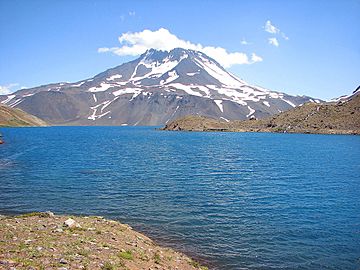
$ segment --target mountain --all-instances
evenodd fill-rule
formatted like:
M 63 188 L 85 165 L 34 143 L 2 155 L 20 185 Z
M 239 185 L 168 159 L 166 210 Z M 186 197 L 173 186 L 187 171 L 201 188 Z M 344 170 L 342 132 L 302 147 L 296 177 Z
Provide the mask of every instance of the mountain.
M 284 111 L 309 101 L 316 102 L 320 101 L 304 96 L 293 96 L 251 85 L 231 74 L 223 68 L 213 59 L 201 52 L 179 48 L 168 51 L 148 50 L 137 59 L 108 70 L 88 79 L 74 83 L 55 83 L 18 91 L 13 94 L 5 96 L 0 96 L 0 102 L 7 105 L 21 109 L 55 125 L 160 125 L 185 115 L 203 115 L 227 121 L 236 119 L 261 118 Z
M 40 119 L 21 110 L 16 108 L 12 108 L 5 105 L 0 104 L 0 126 L 4 126 L 8 127 L 9 126 L 47 126 L 47 123 Z
M 360 93 L 359 88 L 350 95 L 339 98 L 337 102 L 330 102 L 318 104 L 308 103 L 267 118 L 256 120 L 235 121 L 227 122 L 201 116 L 188 116 L 180 118 L 171 122 L 164 127 L 164 130 L 206 131 L 223 131 L 246 132 L 246 131 L 267 132 L 311 133 L 330 134 L 356 134 L 360 135 Z

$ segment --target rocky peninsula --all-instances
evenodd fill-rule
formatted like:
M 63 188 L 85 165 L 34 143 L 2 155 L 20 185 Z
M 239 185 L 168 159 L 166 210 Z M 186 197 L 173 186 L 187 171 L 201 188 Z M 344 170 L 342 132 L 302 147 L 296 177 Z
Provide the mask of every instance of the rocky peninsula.
M 69 216 L 55 215 L 51 212 L 44 213 L 31 213 L 18 216 L 0 216 L 0 269 L 56 269 L 60 270 L 73 269 L 100 269 L 104 270 L 121 269 L 133 270 L 138 269 L 154 270 L 167 269 L 191 270 L 198 269 L 203 270 L 207 268 L 183 254 L 168 248 L 158 246 L 149 238 L 133 230 L 130 226 L 111 220 L 96 216 Z
M 357 91 L 349 97 L 335 102 L 325 102 L 320 104 L 312 103 L 307 103 L 292 109 L 264 119 L 251 119 L 243 121 L 237 120 L 229 121 L 214 119 L 202 116 L 187 116 L 174 120 L 166 125 L 162 130 L 181 131 L 217 131 L 240 132 L 267 132 L 290 133 L 334 134 L 360 134 L 360 92 Z

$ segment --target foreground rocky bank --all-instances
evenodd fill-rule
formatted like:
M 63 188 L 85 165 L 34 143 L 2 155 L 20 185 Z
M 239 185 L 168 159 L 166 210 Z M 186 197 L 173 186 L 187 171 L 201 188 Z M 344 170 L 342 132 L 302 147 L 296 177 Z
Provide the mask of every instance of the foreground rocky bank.
M 335 102 L 324 103 L 320 104 L 308 103 L 290 110 L 268 118 L 260 119 L 252 119 L 244 121 L 231 121 L 219 120 L 201 116 L 187 116 L 171 122 L 164 127 L 163 130 L 182 131 L 218 131 L 241 132 L 269 132 L 292 133 L 332 134 L 360 134 L 360 92 L 356 91 L 353 95 L 346 99 Z
M 168 248 L 158 246 L 149 238 L 135 231 L 129 226 L 115 221 L 93 216 L 88 217 L 60 216 L 47 211 L 46 213 L 32 213 L 19 216 L 0 216 L 0 269 L 56 269 L 60 270 L 73 269 L 103 269 L 107 270 L 116 269 L 147 269 L 177 269 L 181 270 L 194 269 L 208 269 L 185 255 Z

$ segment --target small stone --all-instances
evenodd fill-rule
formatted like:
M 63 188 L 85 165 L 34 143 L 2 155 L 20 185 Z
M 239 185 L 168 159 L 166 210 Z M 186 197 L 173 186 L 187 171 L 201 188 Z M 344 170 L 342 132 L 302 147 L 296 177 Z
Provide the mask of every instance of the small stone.
M 68 227 L 71 228 L 81 228 L 81 225 L 74 220 L 70 218 L 68 219 L 63 223 Z
M 63 232 L 63 229 L 62 228 L 58 228 L 53 231 L 54 232 L 60 232 L 58 233 Z
M 41 251 L 43 248 L 39 246 L 35 249 L 38 251 Z
M 54 213 L 50 211 L 46 211 L 45 213 L 46 213 L 48 217 L 53 217 L 56 215 Z
M 57 269 L 59 270 L 69 270 L 65 267 L 61 267 L 59 268 Z
M 62 257 L 59 261 L 59 263 L 63 264 L 67 264 L 68 262 L 63 258 Z
M 10 260 L 0 260 L 0 265 L 9 265 L 14 264 L 17 262 Z
M 28 239 L 24 241 L 25 244 L 29 244 L 33 241 L 30 239 Z

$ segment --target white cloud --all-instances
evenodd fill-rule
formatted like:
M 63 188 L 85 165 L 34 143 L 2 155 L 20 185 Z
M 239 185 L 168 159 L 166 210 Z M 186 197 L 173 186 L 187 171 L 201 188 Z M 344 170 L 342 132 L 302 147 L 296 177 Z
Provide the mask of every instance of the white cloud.
M 274 37 L 275 38 L 268 38 L 268 43 L 274 46 L 278 47 L 279 45 L 279 44 L 278 40 Z
M 278 28 L 272 24 L 270 20 L 269 20 L 267 21 L 266 22 L 264 28 L 266 32 L 276 35 L 280 35 L 283 39 L 288 40 L 290 40 L 289 39 L 284 32 L 283 32 Z M 277 47 L 279 46 L 279 41 L 275 38 L 268 38 L 269 44 L 273 45 Z
M 255 62 L 259 62 L 263 61 L 263 58 L 259 56 L 254 53 L 252 53 L 251 58 L 251 59 L 255 64 Z
M 135 11 L 129 11 L 128 14 L 130 16 L 135 16 L 136 15 Z
M 13 92 L 14 92 L 15 89 L 14 88 L 20 85 L 17 83 L 12 83 L 7 85 L 1 86 L 0 87 L 0 95 L 7 95 Z
M 109 48 L 105 47 L 97 49 L 99 53 L 110 52 L 122 56 L 128 55 L 135 56 L 144 53 L 146 50 L 151 48 L 159 50 L 165 50 L 169 51 L 175 48 L 181 48 L 201 51 L 218 61 L 222 66 L 227 67 L 238 64 L 250 64 L 261 61 L 262 57 L 249 57 L 246 53 L 240 52 L 227 52 L 227 50 L 221 47 L 205 46 L 198 44 L 191 43 L 190 41 L 182 40 L 165 28 L 161 28 L 155 31 L 148 30 L 144 30 L 140 32 L 130 32 L 122 34 L 118 39 L 122 46 Z
M 244 45 L 250 45 L 250 43 L 244 39 L 242 39 L 241 44 Z
M 268 20 L 267 22 L 266 20 L 265 26 L 264 28 L 266 32 L 273 34 L 277 34 L 280 33 L 280 29 L 279 29 L 273 25 L 272 24 L 270 20 Z
M 289 37 L 286 36 L 285 33 L 281 33 L 281 35 L 285 40 L 289 40 Z

